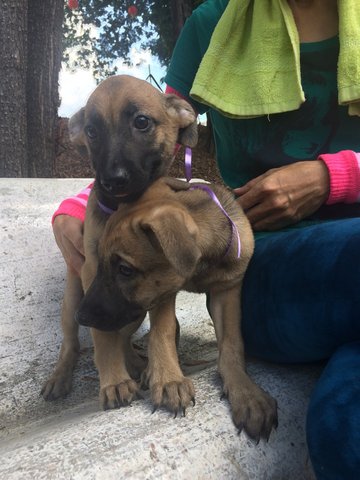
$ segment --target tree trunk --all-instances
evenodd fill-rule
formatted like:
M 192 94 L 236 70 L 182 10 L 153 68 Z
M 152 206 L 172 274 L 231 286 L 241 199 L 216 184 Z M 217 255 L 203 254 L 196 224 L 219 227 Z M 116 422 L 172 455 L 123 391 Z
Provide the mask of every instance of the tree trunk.
M 59 72 L 61 67 L 62 49 L 62 26 L 64 14 L 64 0 L 28 0 L 28 37 L 29 45 L 28 52 L 27 89 L 28 169 L 27 176 L 34 177 L 51 177 L 55 160 L 55 139 L 57 119 L 57 113 L 59 105 L 58 84 Z
M 55 131 L 59 101 L 58 90 L 58 77 L 61 64 L 62 46 L 62 27 L 64 11 L 64 0 L 3 0 L 0 12 L 0 139 L 0 176 L 7 177 L 51 176 L 55 157 Z
M 12 177 L 25 176 L 27 169 L 27 130 L 26 105 L 27 25 L 27 0 L 6 0 L 2 5 L 0 13 L 0 60 L 1 64 L 0 71 L 0 177 Z

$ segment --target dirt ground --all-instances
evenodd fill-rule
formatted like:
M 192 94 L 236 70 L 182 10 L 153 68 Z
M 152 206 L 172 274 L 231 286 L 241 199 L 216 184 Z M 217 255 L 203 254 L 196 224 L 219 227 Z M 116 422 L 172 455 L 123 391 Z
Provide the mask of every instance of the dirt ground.
M 74 149 L 69 139 L 68 130 L 68 118 L 59 118 L 56 145 L 56 159 L 53 171 L 53 177 L 58 178 L 91 178 L 95 175 L 88 159 L 83 157 Z M 219 183 L 221 181 L 213 154 L 213 148 L 210 143 L 208 130 L 204 125 L 199 125 L 199 138 L 198 145 L 193 149 L 192 172 L 193 178 L 202 178 L 210 182 Z M 184 151 L 181 147 L 176 157 L 170 172 L 170 176 L 180 177 L 184 177 Z

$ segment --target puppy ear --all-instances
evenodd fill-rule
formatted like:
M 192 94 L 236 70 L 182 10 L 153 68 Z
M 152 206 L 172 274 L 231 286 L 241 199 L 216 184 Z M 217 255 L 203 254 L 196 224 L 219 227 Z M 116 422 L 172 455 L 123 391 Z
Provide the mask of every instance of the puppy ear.
M 154 235 L 165 256 L 176 272 L 185 278 L 190 278 L 194 271 L 201 254 L 201 252 L 198 246 L 199 230 L 193 219 L 186 211 L 176 207 L 167 205 L 158 207 L 147 213 L 145 218 L 141 222 L 141 228 L 149 235 Z
M 84 134 L 85 116 L 85 108 L 81 108 L 80 110 L 69 119 L 68 127 L 70 140 L 74 145 L 77 149 L 81 155 L 86 156 L 87 152 L 86 143 Z
M 198 139 L 198 129 L 196 115 L 194 110 L 190 104 L 186 101 L 173 94 L 165 94 L 166 102 L 166 106 L 170 115 L 177 118 L 179 128 L 179 132 L 177 142 L 183 145 L 191 147 L 196 146 Z

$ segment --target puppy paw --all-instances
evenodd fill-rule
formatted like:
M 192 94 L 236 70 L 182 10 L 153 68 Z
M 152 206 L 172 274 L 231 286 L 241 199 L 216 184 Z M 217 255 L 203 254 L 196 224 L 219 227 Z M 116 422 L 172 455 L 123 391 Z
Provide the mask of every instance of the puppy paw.
M 268 440 L 273 428 L 277 428 L 278 423 L 277 412 L 277 402 L 268 394 L 258 386 L 250 382 L 247 386 L 238 386 L 228 389 L 224 388 L 224 393 L 229 399 L 232 411 L 233 420 L 240 434 L 243 429 L 249 437 L 257 443 L 262 439 Z
M 164 406 L 175 414 L 175 418 L 180 411 L 184 417 L 185 415 L 186 409 L 191 403 L 195 406 L 195 392 L 193 384 L 191 380 L 183 376 L 181 379 L 164 383 L 156 383 L 150 386 L 151 397 L 154 407 L 153 413 L 159 406 Z
M 72 375 L 64 374 L 53 374 L 44 384 L 42 388 L 40 393 L 46 401 L 56 400 L 56 399 L 65 397 L 71 390 L 72 384 Z
M 125 406 L 130 405 L 133 400 L 139 397 L 139 388 L 137 384 L 133 379 L 127 379 L 115 385 L 108 385 L 100 389 L 100 402 L 101 408 L 105 410 L 110 409 L 120 408 L 121 406 Z

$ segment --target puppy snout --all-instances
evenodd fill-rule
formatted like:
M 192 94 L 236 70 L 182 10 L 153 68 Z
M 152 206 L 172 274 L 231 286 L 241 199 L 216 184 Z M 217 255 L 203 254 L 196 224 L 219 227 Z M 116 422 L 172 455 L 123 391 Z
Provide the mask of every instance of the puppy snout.
M 85 312 L 80 308 L 75 314 L 75 321 L 81 325 L 83 326 L 90 327 L 94 327 L 96 324 L 96 319 L 98 315 L 104 313 L 102 312 L 96 311 L 96 309 L 91 313 L 93 314 L 89 314 L 89 312 Z
M 111 176 L 107 176 L 101 179 L 100 182 L 103 188 L 108 192 L 112 194 L 119 192 L 126 189 L 129 184 L 130 178 L 129 173 L 125 170 L 120 170 Z

